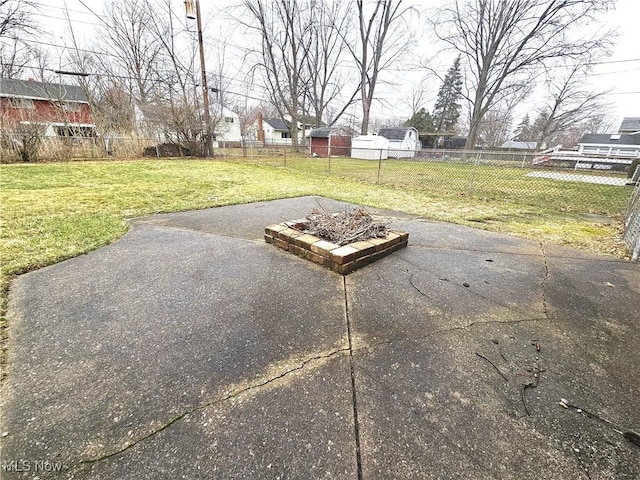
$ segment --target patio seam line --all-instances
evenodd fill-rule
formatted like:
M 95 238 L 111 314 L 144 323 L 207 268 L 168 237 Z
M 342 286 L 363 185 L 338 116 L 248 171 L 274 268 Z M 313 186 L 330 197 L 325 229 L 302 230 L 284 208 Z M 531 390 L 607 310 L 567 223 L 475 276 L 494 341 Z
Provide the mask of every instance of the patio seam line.
M 353 414 L 354 424 L 354 432 L 356 451 L 357 477 L 358 480 L 362 480 L 363 476 L 362 467 L 359 422 L 357 397 L 354 364 L 353 351 L 354 353 L 348 302 L 346 278 L 347 277 L 343 276 L 344 308 L 345 321 L 346 323 L 349 348 L 350 370 L 350 374 L 352 397 Z
M 546 256 L 548 258 L 556 258 L 568 260 L 587 261 L 591 263 L 595 262 L 610 263 L 619 263 L 626 264 L 633 263 L 629 260 L 615 257 L 609 258 L 586 258 L 578 256 L 559 255 L 555 255 L 551 253 L 547 253 L 543 254 L 539 253 L 515 252 L 466 248 L 460 248 L 445 246 L 432 245 L 416 243 L 412 240 L 408 246 L 413 247 L 431 250 L 449 250 L 465 252 L 481 253 L 505 255 L 514 255 L 532 257 Z M 522 240 L 528 240 L 526 237 L 513 237 Z M 555 246 L 563 248 L 562 246 L 552 245 Z
M 244 240 L 248 242 L 257 243 L 264 243 L 264 240 L 261 238 L 256 238 L 254 239 L 240 236 L 236 236 L 222 233 L 206 231 L 193 228 L 189 228 L 169 225 L 156 224 L 156 223 L 149 221 L 136 221 L 131 223 L 131 225 L 142 225 L 187 232 L 201 233 L 201 234 L 217 236 L 234 239 L 240 240 Z
M 320 355 L 308 358 L 298 365 L 266 380 L 243 388 L 227 394 L 220 398 L 211 401 L 205 404 L 201 404 L 172 418 L 167 422 L 146 435 L 128 444 L 117 451 L 109 453 L 97 458 L 85 460 L 79 460 L 78 465 L 87 464 L 92 466 L 96 463 L 118 455 L 147 440 L 168 428 L 188 415 L 225 402 L 247 392 L 264 387 L 271 383 L 281 379 L 294 372 L 302 370 L 311 362 L 330 358 L 344 352 L 350 351 L 348 347 L 336 349 L 325 355 Z
M 466 248 L 424 244 L 416 243 L 412 240 L 409 246 L 418 248 L 434 250 L 458 251 L 463 252 L 484 253 L 491 254 L 510 255 L 527 256 L 542 256 L 538 253 L 530 253 L 514 252 L 482 249 Z M 522 240 L 528 240 L 525 238 L 516 237 Z M 473 228 L 472 226 L 467 228 Z

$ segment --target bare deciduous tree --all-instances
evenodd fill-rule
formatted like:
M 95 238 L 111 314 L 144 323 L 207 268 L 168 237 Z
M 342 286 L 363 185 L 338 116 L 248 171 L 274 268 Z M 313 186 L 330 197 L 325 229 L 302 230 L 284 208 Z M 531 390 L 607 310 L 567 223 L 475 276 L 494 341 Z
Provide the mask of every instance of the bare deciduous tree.
M 33 33 L 37 31 L 37 26 L 33 18 L 32 14 L 36 6 L 34 3 L 28 0 L 0 0 L 0 76 L 7 78 L 14 78 L 20 75 L 30 60 L 30 52 L 33 47 L 21 39 L 21 35 L 28 33 Z
M 613 6 L 615 0 L 454 0 L 451 6 L 443 7 L 433 21 L 434 30 L 437 36 L 460 54 L 467 65 L 471 82 L 471 95 L 468 99 L 471 105 L 470 130 L 465 148 L 474 148 L 478 135 L 478 130 L 485 115 L 496 105 L 511 95 L 522 91 L 532 80 L 532 74 L 550 63 L 560 58 L 576 58 L 607 45 L 602 32 L 586 37 L 579 37 L 576 29 L 592 21 L 594 15 Z
M 324 118 L 330 126 L 334 124 L 354 101 L 359 89 L 355 87 L 348 99 L 340 99 L 344 87 L 347 83 L 346 74 L 341 68 L 341 64 L 347 51 L 346 46 L 342 32 L 352 29 L 352 20 L 349 14 L 347 0 L 337 0 L 330 2 L 323 0 L 311 0 L 309 12 L 311 19 L 309 50 L 306 56 L 305 73 L 305 93 L 307 101 L 315 119 L 315 127 L 320 126 Z M 331 112 L 331 118 L 327 117 Z
M 510 137 L 512 118 L 511 113 L 512 109 L 506 106 L 502 105 L 495 107 L 487 112 L 480 123 L 478 129 L 478 143 L 484 147 L 495 148 L 499 147 Z
M 243 0 L 246 14 L 235 20 L 257 33 L 261 40 L 261 49 L 256 52 L 258 59 L 256 67 L 260 72 L 270 99 L 282 118 L 288 115 L 291 120 L 290 132 L 293 146 L 298 147 L 298 121 L 301 114 L 305 109 L 305 91 L 306 87 L 305 72 L 307 57 L 311 49 L 312 17 L 308 15 L 309 9 L 309 1 L 283 0 L 276 2 L 264 0 Z
M 152 95 L 152 91 L 158 82 L 156 61 L 162 48 L 159 38 L 152 34 L 151 27 L 154 11 L 146 0 L 112 0 L 107 4 L 103 18 L 105 28 L 101 29 L 99 35 L 101 41 L 95 48 L 102 53 L 101 57 L 109 60 L 105 66 L 113 77 L 119 77 L 128 83 L 132 95 L 139 104 L 145 104 Z
M 412 7 L 402 8 L 402 0 L 389 0 L 377 1 L 372 5 L 364 0 L 356 0 L 359 34 L 357 47 L 349 47 L 358 68 L 360 79 L 360 91 L 363 114 L 361 128 L 361 134 L 367 134 L 369 125 L 370 113 L 380 73 L 398 60 L 407 51 L 412 39 L 409 26 L 405 20 Z M 346 44 L 351 45 L 348 39 Z
M 549 91 L 547 100 L 540 110 L 544 115 L 539 116 L 540 121 L 536 122 L 537 129 L 536 134 L 537 148 L 540 148 L 542 144 L 555 143 L 558 137 L 563 133 L 574 129 L 596 115 L 603 111 L 604 107 L 602 100 L 605 92 L 596 92 L 587 87 L 587 78 L 589 71 L 589 62 L 581 60 L 563 70 L 563 75 L 548 79 L 547 84 Z

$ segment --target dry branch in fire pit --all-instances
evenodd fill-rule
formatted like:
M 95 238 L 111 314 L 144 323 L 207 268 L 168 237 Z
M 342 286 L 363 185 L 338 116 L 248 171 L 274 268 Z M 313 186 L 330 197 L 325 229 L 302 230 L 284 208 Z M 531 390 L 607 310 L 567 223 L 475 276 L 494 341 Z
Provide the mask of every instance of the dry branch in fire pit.
M 306 221 L 302 230 L 306 233 L 313 235 L 340 246 L 359 241 L 375 238 L 385 238 L 389 230 L 387 226 L 383 224 L 374 222 L 372 216 L 362 207 L 355 208 L 346 208 L 340 212 L 331 214 L 314 209 L 311 214 L 306 217 Z

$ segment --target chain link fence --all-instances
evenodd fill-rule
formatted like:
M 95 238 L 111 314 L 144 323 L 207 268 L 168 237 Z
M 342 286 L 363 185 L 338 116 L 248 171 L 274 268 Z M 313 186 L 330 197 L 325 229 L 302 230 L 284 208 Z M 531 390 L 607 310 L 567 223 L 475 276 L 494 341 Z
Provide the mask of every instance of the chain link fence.
M 374 149 L 361 155 L 369 158 L 329 157 L 312 157 L 307 147 L 299 147 L 297 151 L 290 147 L 253 147 L 243 149 L 221 149 L 215 153 L 223 159 L 288 168 L 305 172 L 350 178 L 381 185 L 391 185 L 427 191 L 434 198 L 450 198 L 468 202 L 470 206 L 476 203 L 512 204 L 538 211 L 549 211 L 570 215 L 577 215 L 604 221 L 608 218 L 623 222 L 627 211 L 627 245 L 632 249 L 636 248 L 640 227 L 640 200 L 628 171 L 631 167 L 631 159 L 583 157 L 571 152 L 567 155 L 544 155 L 527 152 L 501 151 L 422 150 L 414 152 Z
M 369 159 L 357 159 L 345 157 L 311 157 L 302 146 L 296 151 L 290 147 L 256 147 L 241 149 L 221 149 L 216 152 L 219 158 L 263 165 L 277 166 L 314 173 L 333 175 L 346 178 L 354 178 L 373 183 L 425 189 L 446 196 L 507 200 L 528 201 L 534 204 L 553 204 L 571 210 L 572 204 L 581 206 L 587 199 L 588 213 L 617 216 L 622 216 L 632 191 L 626 169 L 630 168 L 631 160 L 620 163 L 609 163 L 604 159 L 585 162 L 575 157 L 561 158 L 557 156 L 551 164 L 546 156 L 519 152 L 440 150 L 420 150 L 407 157 L 406 151 L 372 149 L 368 154 Z

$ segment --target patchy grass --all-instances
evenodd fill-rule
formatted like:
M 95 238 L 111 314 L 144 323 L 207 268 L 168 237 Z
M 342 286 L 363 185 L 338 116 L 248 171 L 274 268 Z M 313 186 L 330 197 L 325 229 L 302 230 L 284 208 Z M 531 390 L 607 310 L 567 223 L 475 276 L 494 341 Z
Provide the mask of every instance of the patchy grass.
M 0 240 L 0 316 L 4 317 L 9 282 L 12 276 L 58 262 L 110 243 L 124 234 L 129 229 L 125 219 L 149 214 L 180 211 L 314 194 L 358 204 L 397 210 L 427 218 L 458 223 L 594 252 L 625 256 L 626 252 L 618 238 L 622 212 L 630 193 L 630 189 L 524 178 L 522 169 L 500 170 L 500 182 L 497 171 L 488 170 L 476 171 L 474 179 L 476 188 L 473 198 L 468 197 L 469 165 L 424 164 L 407 170 L 407 162 L 388 162 L 381 171 L 381 184 L 377 186 L 378 163 L 336 159 L 313 159 L 287 158 L 287 168 L 200 160 L 143 160 L 116 162 L 91 162 L 0 166 L 0 203 L 2 210 Z M 597 223 L 581 217 L 579 213 L 595 213 L 612 217 L 613 223 Z M 545 190 L 530 189 L 532 182 L 545 182 Z M 272 159 L 268 163 L 278 165 L 281 159 Z

